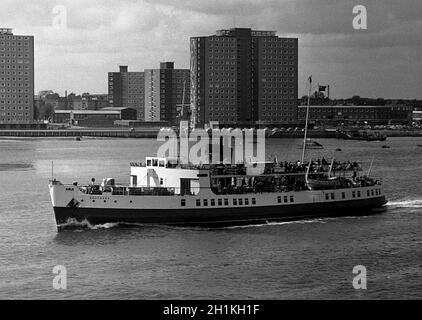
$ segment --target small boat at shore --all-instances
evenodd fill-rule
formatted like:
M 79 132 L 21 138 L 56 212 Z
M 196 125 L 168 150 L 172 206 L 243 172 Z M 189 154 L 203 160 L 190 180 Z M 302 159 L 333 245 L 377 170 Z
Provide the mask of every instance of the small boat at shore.
M 316 141 L 309 138 L 307 138 L 305 144 L 305 148 L 308 149 L 322 149 L 324 148 L 323 145 Z M 301 145 L 298 145 L 298 148 L 302 149 L 303 147 L 303 141 Z

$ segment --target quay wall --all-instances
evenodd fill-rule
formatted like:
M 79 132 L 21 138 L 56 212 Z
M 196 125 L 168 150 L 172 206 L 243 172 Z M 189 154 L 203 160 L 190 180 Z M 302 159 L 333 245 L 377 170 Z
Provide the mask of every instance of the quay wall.
M 0 136 L 15 137 L 34 137 L 38 138 L 43 137 L 93 137 L 116 138 L 157 138 L 158 129 L 154 130 L 145 130 L 132 132 L 128 130 L 0 130 Z
M 159 129 L 146 129 L 133 131 L 127 130 L 94 129 L 79 129 L 75 130 L 69 129 L 33 130 L 0 130 L 0 137 L 34 137 L 38 138 L 47 137 L 93 137 L 116 138 L 156 138 L 159 131 Z M 384 134 L 388 137 L 422 137 L 422 130 L 414 130 L 410 131 L 398 130 L 376 130 L 379 132 Z M 334 131 L 314 130 L 308 130 L 308 138 L 338 138 L 338 134 Z M 270 131 L 267 138 L 295 138 L 302 139 L 304 133 L 301 131 L 292 131 L 290 132 L 282 132 L 272 137 Z

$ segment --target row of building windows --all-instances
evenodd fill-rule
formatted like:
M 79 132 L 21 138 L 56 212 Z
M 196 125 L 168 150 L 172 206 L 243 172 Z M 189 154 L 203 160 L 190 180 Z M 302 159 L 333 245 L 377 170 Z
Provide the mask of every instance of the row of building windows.
M 9 107 L 11 106 L 6 107 L 4 106 L 0 106 L 0 110 L 16 110 L 17 107 L 18 110 L 29 109 L 29 108 L 27 105 L 26 107 L 22 106 L 13 106 Z M 0 103 L 2 103 L 1 101 Z M 27 104 L 29 104 L 28 102 Z
M 10 112 L 5 113 L 7 112 L 0 112 L 0 115 L 3 116 L 29 116 L 29 113 L 25 113 L 19 112 L 18 113 L 14 112 L 10 113 Z
M 29 89 L 6 89 L 0 88 L 0 93 L 19 93 L 23 92 L 25 93 L 29 93 Z
M 24 66 L 20 65 L 6 65 L 0 64 L 0 69 L 13 70 L 17 70 L 15 69 L 21 70 L 25 69 L 26 70 L 30 70 L 30 67 L 27 65 Z M 1 74 L 4 75 L 4 74 L 11 75 L 15 75 L 17 74 L 16 71 L 2 71 Z
M 282 105 L 286 105 L 290 104 L 291 105 L 295 105 L 296 103 L 292 97 L 293 101 L 288 102 L 287 100 L 281 101 L 275 101 L 261 100 L 261 104 L 264 105 L 276 105 L 276 106 L 281 104 Z
M 26 41 L 28 42 L 15 42 L 11 41 L 13 42 L 7 41 L 0 41 L 0 46 L 16 47 L 16 46 L 20 47 L 18 46 L 30 46 L 30 42 Z
M 0 81 L 29 81 L 29 78 L 28 77 L 20 78 L 22 77 L 14 78 L 8 78 L 2 77 L 1 76 Z
M 32 38 L 29 36 L 16 35 L 10 34 L 2 34 L 4 35 L 0 35 L 0 39 L 15 40 L 23 40 L 21 39 L 28 40 Z
M 208 63 L 209 65 L 216 66 L 216 68 L 225 69 L 229 70 L 229 67 L 233 65 L 237 65 L 237 62 L 235 61 L 216 60 L 215 60 L 209 60 Z M 198 69 L 200 70 L 200 68 L 198 65 Z
M 279 106 L 266 106 L 262 107 L 262 110 L 265 111 L 292 111 L 294 109 L 294 105 L 293 105 L 289 107 L 288 106 L 283 107 Z M 287 103 L 285 104 L 287 105 Z
M 0 47 L 0 51 L 3 52 L 28 52 L 30 51 L 29 48 L 23 48 L 17 47 L 19 48 L 13 47 Z
M 19 94 L 18 95 L 14 94 L 10 95 L 11 94 L 0 94 L 0 98 L 7 98 L 11 99 L 22 98 L 29 98 L 29 95 L 25 95 Z
M 295 55 L 296 53 L 292 50 L 282 50 L 278 48 L 274 48 L 276 49 L 263 49 L 262 53 L 274 54 L 278 55 L 283 54 Z
M 295 46 L 291 44 L 287 45 L 289 44 L 278 43 L 270 44 L 265 44 L 264 42 L 263 47 L 270 48 L 278 48 L 276 47 L 283 48 L 288 48 L 293 49 Z
M 13 64 L 13 63 L 17 64 L 16 63 L 20 64 L 24 63 L 25 64 L 29 64 L 30 62 L 30 60 L 28 59 L 0 59 L 0 63 Z
M 260 66 L 260 70 L 261 72 L 270 71 L 275 71 L 277 72 L 273 74 L 279 76 L 281 74 L 278 72 L 293 71 L 296 69 L 296 66 L 294 65 L 291 67 L 284 66 L 283 64 L 278 64 L 278 65 L 274 63 L 271 66 L 267 65 Z M 290 63 L 289 65 L 291 65 Z
M 294 62 L 292 61 L 288 61 L 282 60 L 278 61 L 264 60 L 262 61 L 262 65 L 278 65 L 276 64 L 282 65 L 280 64 L 287 65 L 294 65 Z
M 297 57 L 293 56 L 289 56 L 291 55 L 287 56 L 275 55 L 263 55 L 261 57 L 264 61 L 265 59 L 280 60 L 293 60 Z
M 29 71 L 16 71 L 18 72 L 14 71 L 10 72 L 10 71 L 8 72 L 2 71 L 1 70 L 0 75 L 29 75 Z
M 2 53 L 0 53 L 0 57 L 15 58 L 28 58 L 30 57 L 29 54 L 17 54 L 11 53 L 13 54 L 6 53 L 8 54 Z
M 21 87 L 26 86 L 24 87 L 28 87 L 31 85 L 28 83 L 0 83 L 0 87 Z

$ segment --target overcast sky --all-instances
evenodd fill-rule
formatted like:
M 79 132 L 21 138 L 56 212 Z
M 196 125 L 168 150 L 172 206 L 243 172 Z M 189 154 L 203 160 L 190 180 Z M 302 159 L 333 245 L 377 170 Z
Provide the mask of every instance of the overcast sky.
M 136 71 L 158 67 L 160 61 L 175 61 L 175 67 L 189 68 L 189 37 L 214 34 L 217 29 L 230 28 L 234 26 L 277 31 L 279 36 L 294 36 L 299 38 L 299 96 L 304 95 L 307 76 L 312 74 L 316 83 L 330 84 L 332 97 L 349 97 L 353 95 L 390 98 L 422 98 L 422 0 L 206 0 L 0 0 L 0 27 L 12 27 L 15 34 L 35 35 L 35 91 L 50 89 L 63 94 L 66 89 L 70 92 L 107 93 L 107 71 L 117 71 L 119 65 L 129 65 L 129 70 Z M 360 4 L 366 6 L 368 13 L 368 30 L 353 30 L 353 7 Z M 53 9 L 59 5 L 65 6 L 67 14 L 67 24 L 65 28 L 57 28 L 54 23 L 57 16 Z

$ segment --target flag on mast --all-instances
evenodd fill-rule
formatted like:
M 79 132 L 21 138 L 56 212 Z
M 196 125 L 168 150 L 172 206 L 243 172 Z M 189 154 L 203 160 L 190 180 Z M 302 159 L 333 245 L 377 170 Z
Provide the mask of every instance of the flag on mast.
M 319 85 L 319 90 L 318 88 L 319 92 L 325 92 L 327 88 L 327 86 L 325 86 Z

